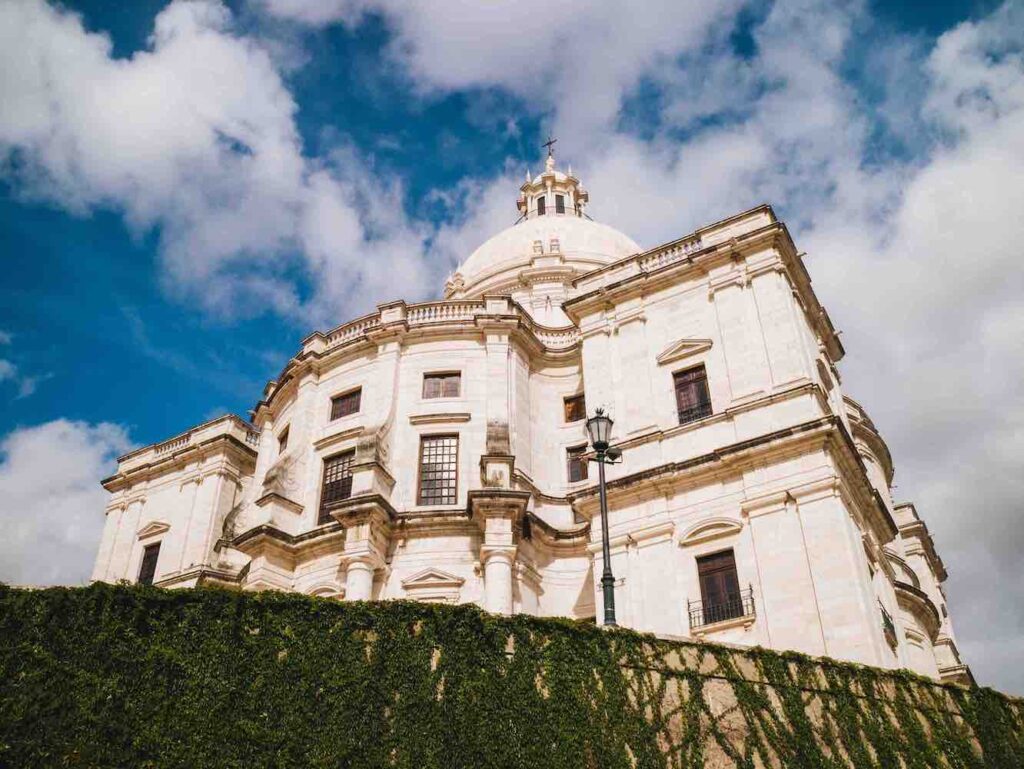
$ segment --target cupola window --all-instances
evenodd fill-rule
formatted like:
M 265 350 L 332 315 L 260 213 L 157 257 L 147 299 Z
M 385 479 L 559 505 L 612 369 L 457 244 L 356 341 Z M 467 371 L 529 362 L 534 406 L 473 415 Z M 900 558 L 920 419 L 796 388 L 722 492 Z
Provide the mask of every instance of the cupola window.
M 546 213 L 546 197 L 542 195 L 537 197 L 537 216 L 544 216 Z
M 555 210 L 556 214 L 565 214 L 565 199 L 564 195 L 555 195 Z

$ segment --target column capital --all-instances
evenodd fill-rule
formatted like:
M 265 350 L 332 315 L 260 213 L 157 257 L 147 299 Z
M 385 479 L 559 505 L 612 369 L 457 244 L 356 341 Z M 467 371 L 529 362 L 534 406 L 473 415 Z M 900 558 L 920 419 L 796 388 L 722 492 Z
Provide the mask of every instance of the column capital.
M 483 545 L 480 551 L 480 564 L 486 568 L 489 562 L 496 560 L 503 561 L 511 566 L 514 563 L 517 551 L 517 547 L 513 545 L 501 545 L 493 546 Z
M 385 566 L 385 560 L 381 554 L 370 549 L 343 553 L 339 563 L 347 569 L 361 569 L 374 571 Z

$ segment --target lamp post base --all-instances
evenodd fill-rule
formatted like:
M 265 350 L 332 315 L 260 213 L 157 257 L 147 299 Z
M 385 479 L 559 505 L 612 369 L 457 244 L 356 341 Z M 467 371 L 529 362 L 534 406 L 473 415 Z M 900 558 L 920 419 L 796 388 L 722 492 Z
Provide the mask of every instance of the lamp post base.
M 604 616 L 604 625 L 609 626 L 617 626 L 615 612 L 614 589 L 614 579 L 610 571 L 602 575 L 601 581 L 603 596 Z

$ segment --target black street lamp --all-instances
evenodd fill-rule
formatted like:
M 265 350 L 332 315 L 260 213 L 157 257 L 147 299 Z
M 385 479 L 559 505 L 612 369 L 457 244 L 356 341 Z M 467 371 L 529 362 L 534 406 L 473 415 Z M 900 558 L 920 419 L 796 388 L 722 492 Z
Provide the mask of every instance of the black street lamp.
M 603 571 L 601 580 L 604 610 L 604 624 L 608 626 L 616 626 L 614 591 L 614 579 L 611 571 L 605 472 L 605 464 L 614 463 L 621 457 L 621 451 L 609 446 L 611 431 L 613 420 L 605 414 L 603 408 L 598 408 L 594 416 L 587 420 L 586 428 L 595 453 L 593 460 L 599 464 L 599 493 L 602 535 Z

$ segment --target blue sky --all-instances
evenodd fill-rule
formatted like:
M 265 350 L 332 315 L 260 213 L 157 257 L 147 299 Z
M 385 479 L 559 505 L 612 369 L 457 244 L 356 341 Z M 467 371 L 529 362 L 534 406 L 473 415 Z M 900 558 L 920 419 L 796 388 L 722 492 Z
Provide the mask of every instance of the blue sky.
M 773 202 L 805 252 L 816 289 L 845 335 L 844 385 L 871 413 L 895 453 L 899 497 L 917 501 L 951 569 L 950 596 L 965 651 L 983 679 L 1024 693 L 1024 675 L 998 672 L 1024 661 L 1024 590 L 1019 579 L 1024 537 L 1020 524 L 1024 368 L 1020 211 L 1024 165 L 1024 16 L 1019 5 L 994 2 L 651 1 L 642 12 L 623 16 L 615 3 L 457 2 L 428 6 L 388 0 L 252 0 L 230 3 L 8 1 L 0 4 L 0 250 L 4 279 L 0 309 L 0 511 L 18 533 L 0 554 L 5 579 L 81 581 L 92 556 L 103 497 L 95 482 L 126 447 L 157 441 L 222 412 L 245 413 L 310 330 L 328 328 L 391 298 L 433 298 L 450 270 L 486 237 L 514 220 L 514 192 L 527 167 L 538 168 L 548 131 L 592 192 L 592 214 L 650 246 L 764 201 Z M 39 573 L 19 555 L 43 540 L 67 553 L 52 572 Z M 990 595 L 993 577 L 1007 581 L 999 600 Z

